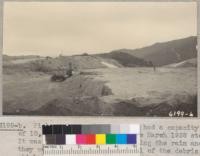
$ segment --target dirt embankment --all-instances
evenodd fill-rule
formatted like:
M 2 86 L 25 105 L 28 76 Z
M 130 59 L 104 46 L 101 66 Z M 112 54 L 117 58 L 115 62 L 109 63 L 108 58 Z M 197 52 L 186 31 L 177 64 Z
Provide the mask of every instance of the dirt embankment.
M 160 103 L 153 103 L 149 105 L 145 105 L 144 107 L 144 101 L 150 101 L 153 99 L 147 99 L 149 98 L 143 99 L 139 98 L 134 98 L 130 100 L 126 100 L 120 101 L 114 104 L 114 106 L 113 115 L 122 116 L 151 116 L 164 117 L 168 117 L 170 112 L 172 112 L 172 113 L 180 111 L 180 112 L 184 112 L 185 115 L 186 113 L 188 117 L 191 112 L 196 118 L 197 116 L 197 96 L 195 95 L 179 95 L 177 94 L 170 98 L 172 99 L 168 101 L 166 100 L 160 101 Z
M 37 75 L 21 73 L 9 74 L 4 75 L 3 109 L 5 115 L 47 115 L 70 116 L 74 115 L 85 116 L 99 116 L 103 115 L 114 116 L 168 116 L 170 111 L 183 111 L 186 113 L 193 112 L 194 116 L 197 116 L 197 103 L 195 70 L 187 69 L 169 69 L 159 68 L 155 73 L 152 69 L 140 68 L 117 68 L 119 69 L 112 68 L 110 69 L 88 70 L 84 70 L 78 74 L 73 76 L 65 81 L 61 82 L 51 82 L 49 74 L 37 74 Z
M 45 115 L 68 116 L 99 116 L 103 115 L 128 116 L 168 116 L 170 111 L 176 111 L 193 112 L 194 116 L 198 115 L 197 114 L 197 95 L 187 95 L 189 94 L 182 95 L 178 94 L 176 95 L 172 95 L 167 98 L 164 94 L 162 99 L 160 96 L 158 99 L 140 97 L 127 100 L 123 99 L 116 99 L 111 103 L 107 102 L 103 99 L 109 98 L 109 97 L 113 98 L 112 91 L 109 87 L 107 87 L 103 81 L 98 81 L 94 80 L 88 72 L 84 72 L 80 75 L 72 77 L 63 82 L 52 82 L 48 79 L 44 78 L 39 80 L 35 79 L 35 85 L 27 88 L 32 92 L 25 91 L 14 99 L 4 99 L 4 115 Z M 38 85 L 43 88 L 42 92 L 38 92 Z M 22 85 L 29 83 L 33 82 L 28 82 Z
M 38 78 L 33 79 L 25 78 L 26 80 L 20 82 L 18 85 L 17 82 L 11 82 L 10 86 L 5 84 L 4 114 L 23 115 L 66 115 L 64 116 L 71 115 L 101 115 L 104 111 L 104 107 L 103 107 L 105 103 L 100 99 L 100 97 L 112 94 L 111 90 L 101 81 L 95 81 L 88 75 L 82 75 L 85 73 L 81 73 L 81 75 L 72 76 L 72 77 L 63 82 L 51 82 L 49 78 L 42 76 Z M 13 89 L 13 84 L 16 89 Z

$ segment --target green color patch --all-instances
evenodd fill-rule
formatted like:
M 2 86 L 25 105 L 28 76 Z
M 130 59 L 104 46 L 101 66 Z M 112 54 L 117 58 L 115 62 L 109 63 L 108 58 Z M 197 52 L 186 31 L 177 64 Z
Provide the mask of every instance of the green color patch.
M 107 134 L 106 137 L 106 144 L 116 144 L 116 135 L 114 134 Z

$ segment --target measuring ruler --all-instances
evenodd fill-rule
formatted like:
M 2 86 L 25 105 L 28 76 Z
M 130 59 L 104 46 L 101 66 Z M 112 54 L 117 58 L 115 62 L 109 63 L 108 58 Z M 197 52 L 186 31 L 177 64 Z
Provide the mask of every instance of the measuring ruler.
M 121 156 L 119 155 L 128 156 L 139 156 L 140 154 L 140 149 L 138 145 L 70 145 L 72 146 L 66 145 L 44 145 L 43 148 L 44 156 L 62 156 L 66 155 L 73 156 L 83 155 L 96 156 Z

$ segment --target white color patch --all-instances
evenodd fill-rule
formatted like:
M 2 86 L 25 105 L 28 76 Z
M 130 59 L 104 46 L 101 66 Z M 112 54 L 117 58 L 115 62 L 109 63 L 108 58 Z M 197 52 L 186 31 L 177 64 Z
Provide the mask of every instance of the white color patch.
M 75 145 L 76 143 L 76 135 L 67 135 L 65 136 L 66 138 L 66 144 L 69 145 Z

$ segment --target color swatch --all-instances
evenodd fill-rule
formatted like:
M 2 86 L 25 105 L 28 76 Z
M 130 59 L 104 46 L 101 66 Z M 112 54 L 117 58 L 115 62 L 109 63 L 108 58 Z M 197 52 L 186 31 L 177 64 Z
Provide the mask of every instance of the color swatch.
M 50 145 L 98 145 L 127 144 L 137 144 L 137 135 L 139 134 L 140 130 L 140 129 L 139 125 L 135 124 L 110 125 L 108 124 L 102 124 L 96 125 L 98 124 L 94 125 L 43 125 L 42 127 L 43 139 L 43 144 Z

